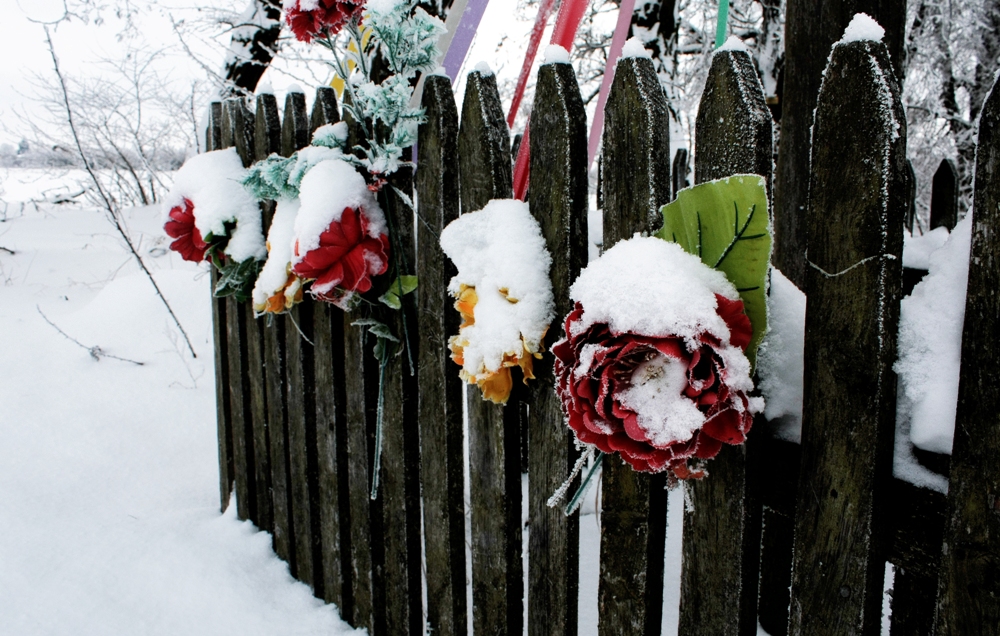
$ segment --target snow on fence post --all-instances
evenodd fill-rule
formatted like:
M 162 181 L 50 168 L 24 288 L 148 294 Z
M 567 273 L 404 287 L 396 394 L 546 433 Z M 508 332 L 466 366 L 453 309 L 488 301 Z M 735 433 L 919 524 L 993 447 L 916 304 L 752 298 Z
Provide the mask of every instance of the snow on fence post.
M 793 634 L 837 634 L 878 633 L 881 621 L 883 575 L 890 535 L 887 525 L 896 409 L 894 364 L 901 289 L 902 230 L 906 207 L 905 118 L 887 49 L 881 42 L 862 40 L 835 44 L 823 80 L 815 116 L 810 184 L 806 288 L 809 299 L 806 318 L 802 460 L 797 500 L 789 631 Z
M 296 572 L 292 528 L 292 510 L 288 450 L 288 396 L 286 392 L 287 366 L 286 343 L 286 330 L 293 329 L 285 315 L 272 315 L 267 318 L 269 324 L 264 328 L 265 356 L 265 379 L 268 411 L 272 498 L 274 527 L 272 539 L 273 547 L 277 555 L 288 563 L 291 573 Z M 283 125 L 279 129 L 276 151 L 285 157 L 295 149 L 289 144 L 287 154 L 283 145 Z M 273 150 L 270 136 L 267 142 L 268 148 Z
M 471 506 L 472 510 L 472 569 L 473 633 L 513 636 L 522 634 L 523 614 L 520 443 L 520 401 L 524 393 L 520 375 L 515 371 L 512 391 L 505 407 L 484 400 L 478 388 L 468 387 L 468 402 Z M 513 194 L 509 134 L 500 100 L 495 75 L 476 70 L 468 74 L 458 141 L 461 209 L 464 214 L 480 210 L 491 200 L 511 198 Z
M 1000 332 L 1000 190 L 1000 90 L 995 82 L 980 115 L 976 163 L 972 237 L 954 446 L 951 463 L 948 514 L 940 577 L 936 632 L 941 636 L 978 633 L 997 634 L 1000 629 L 1000 466 L 1000 428 L 997 415 L 1000 411 L 1000 386 L 997 382 L 998 337 Z
M 958 173 L 955 161 L 945 157 L 941 162 L 938 169 L 933 176 L 930 209 L 930 230 L 943 226 L 949 230 L 953 230 L 958 221 Z
M 458 333 L 460 321 L 447 290 L 449 281 L 456 272 L 454 265 L 444 256 L 439 244 L 441 230 L 459 216 L 459 187 L 457 162 L 459 120 L 450 78 L 431 74 L 425 79 L 422 102 L 428 120 L 420 127 L 416 181 L 420 220 L 417 224 L 418 330 L 420 343 L 418 420 L 420 429 L 422 462 L 421 471 L 424 512 L 428 631 L 443 636 L 466 635 L 467 631 L 462 383 L 448 352 L 448 337 Z
M 389 326 L 407 348 L 389 360 L 384 373 L 384 402 L 382 432 L 382 451 L 378 481 L 378 497 L 371 502 L 372 535 L 372 554 L 376 615 L 374 636 L 407 634 L 418 636 L 423 635 L 421 505 L 420 496 L 420 440 L 419 436 L 416 364 L 420 349 L 417 331 L 416 297 L 413 293 L 400 295 L 401 308 L 395 311 L 377 299 L 389 286 L 376 290 L 369 298 L 373 305 L 371 316 Z M 412 171 L 404 165 L 389 177 L 389 184 L 377 196 L 394 237 L 390 256 L 398 265 L 400 274 L 412 274 L 411 265 L 415 263 L 413 209 L 396 191 L 403 192 L 412 202 Z M 377 371 L 365 380 L 377 387 L 379 377 Z M 405 150 L 403 158 L 408 160 L 410 150 Z M 390 283 L 396 279 L 395 275 L 386 277 Z
M 290 481 L 292 544 L 295 556 L 292 572 L 295 577 L 313 588 L 316 595 L 322 597 L 322 556 L 318 508 L 318 455 L 316 429 L 314 350 L 312 343 L 314 301 L 307 298 L 289 312 L 285 331 L 286 343 L 287 452 Z M 305 95 L 300 92 L 290 92 L 286 96 L 282 133 L 282 154 L 287 156 L 309 144 L 309 123 Z
M 528 434 L 529 512 L 528 635 L 533 636 L 568 636 L 577 634 L 579 567 L 579 514 L 565 515 L 561 506 L 548 507 L 547 501 L 571 471 L 578 455 L 573 435 L 564 422 L 560 401 L 555 391 L 552 346 L 562 335 L 561 321 L 574 308 L 568 290 L 588 260 L 588 157 L 586 115 L 575 72 L 570 64 L 557 63 L 540 66 L 530 127 L 530 180 L 537 185 L 530 190 L 530 210 L 542 229 L 552 260 L 550 275 L 555 303 L 555 316 L 544 341 L 545 356 L 535 364 L 535 380 L 530 390 Z
M 679 633 L 695 635 L 737 634 L 756 635 L 761 513 L 759 498 L 758 437 L 765 432 L 757 425 L 747 444 L 736 446 L 723 445 L 719 454 L 708 466 L 708 477 L 685 484 L 693 507 L 685 510 Z M 770 190 L 772 156 L 772 123 L 761 83 L 749 54 L 744 50 L 728 50 L 715 53 L 699 108 L 696 124 L 695 182 L 700 183 L 737 174 L 758 174 L 764 177 Z
M 344 347 L 342 310 L 327 303 L 313 303 L 313 341 L 318 471 L 319 525 L 323 579 L 323 598 L 343 609 L 351 604 L 349 576 L 350 570 L 344 546 L 350 544 L 345 521 L 349 518 L 344 509 L 347 505 L 346 488 L 346 437 L 344 370 Z M 340 118 L 335 90 L 329 87 L 318 87 L 310 119 L 310 131 L 314 133 L 321 126 L 338 122 Z
M 659 634 L 661 625 L 667 496 L 665 475 L 652 475 L 635 472 L 616 455 L 609 455 L 603 462 L 598 634 L 602 636 L 617 636 L 623 634 Z M 669 114 L 666 99 L 650 60 L 646 58 L 624 58 L 619 61 L 608 99 L 603 137 L 603 212 L 604 250 L 638 232 L 655 231 L 662 223 L 659 208 L 670 200 Z
M 229 383 L 229 402 L 232 430 L 235 486 L 238 518 L 257 520 L 256 483 L 254 473 L 253 420 L 251 410 L 251 394 L 247 356 L 248 349 L 247 306 L 230 296 L 225 298 Z M 236 147 L 245 166 L 252 162 L 252 153 L 248 156 L 246 107 L 240 97 L 224 101 L 222 112 L 222 148 Z
M 374 421 L 378 390 L 378 364 L 373 354 L 375 339 L 367 337 L 365 328 L 353 325 L 358 316 L 344 312 L 343 316 L 345 383 L 346 436 L 342 443 L 346 443 L 348 488 L 347 492 L 349 519 L 351 595 L 354 607 L 343 617 L 354 626 L 368 629 L 370 634 L 375 634 L 374 625 L 376 608 L 373 594 L 372 537 L 373 532 L 370 507 L 371 470 L 370 465 L 374 450 Z M 345 110 L 343 118 L 349 129 L 347 148 L 353 148 L 363 140 L 360 126 Z M 345 94 L 345 104 L 349 103 L 349 96 Z
M 224 512 L 228 507 L 235 482 L 234 458 L 231 415 L 229 405 L 229 367 L 226 325 L 226 300 L 214 298 L 214 290 L 218 280 L 218 274 L 215 268 L 211 268 L 210 281 L 211 289 L 215 370 L 217 427 L 219 446 L 220 488 L 220 509 Z M 214 102 L 210 105 L 208 125 L 206 131 L 206 152 L 222 149 L 222 102 Z
M 774 265 L 802 290 L 805 285 L 805 268 L 806 228 L 809 222 L 806 212 L 810 164 L 810 134 L 822 73 L 827 64 L 831 46 L 840 38 L 854 15 L 859 12 L 867 13 L 887 29 L 885 38 L 895 71 L 902 69 L 906 23 L 906 0 L 858 0 L 824 3 L 820 11 L 815 0 L 786 0 L 784 32 L 785 36 L 785 58 L 781 112 L 781 131 L 775 179 L 774 206 Z
M 274 533 L 274 514 L 270 438 L 272 429 L 267 401 L 273 397 L 268 393 L 266 367 L 267 353 L 267 325 L 248 312 L 248 360 L 250 375 L 255 456 L 254 471 L 257 488 L 257 526 L 263 530 Z M 253 128 L 254 158 L 259 161 L 280 150 L 280 124 L 276 99 L 270 93 L 257 96 Z M 274 201 L 261 202 L 265 235 L 270 225 L 274 209 Z

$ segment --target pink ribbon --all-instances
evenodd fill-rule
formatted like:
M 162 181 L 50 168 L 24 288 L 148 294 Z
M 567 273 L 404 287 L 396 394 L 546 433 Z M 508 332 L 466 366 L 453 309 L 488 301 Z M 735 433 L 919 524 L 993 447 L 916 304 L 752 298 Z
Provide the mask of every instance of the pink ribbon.
M 532 30 L 525 58 L 518 79 L 507 120 L 508 126 L 512 127 L 516 118 L 537 52 L 542 37 L 549 18 L 555 6 L 555 0 L 542 0 L 536 20 Z
M 551 44 L 559 45 L 568 51 L 572 48 L 579 26 L 588 5 L 588 0 L 563 0 L 556 21 L 552 37 Z M 514 169 L 514 195 L 516 199 L 523 200 L 527 191 L 529 178 L 530 146 L 529 130 L 526 126 L 522 139 Z
M 595 160 L 602 134 L 605 115 L 605 108 L 608 96 L 613 80 L 617 62 L 621 55 L 631 22 L 634 10 L 635 0 L 622 0 L 616 28 L 613 37 L 604 73 L 598 101 L 589 137 L 588 152 L 588 170 Z

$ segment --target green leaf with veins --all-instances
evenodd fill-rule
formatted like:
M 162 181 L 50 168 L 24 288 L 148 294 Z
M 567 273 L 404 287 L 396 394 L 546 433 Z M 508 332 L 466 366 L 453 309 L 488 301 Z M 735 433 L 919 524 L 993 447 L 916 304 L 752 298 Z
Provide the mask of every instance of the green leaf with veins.
M 378 299 L 384 304 L 395 310 L 401 309 L 401 303 L 400 296 L 411 293 L 417 289 L 417 277 L 412 275 L 404 275 L 397 278 L 389 287 L 389 289 Z
M 752 337 L 746 353 L 753 369 L 755 365 L 757 348 L 767 329 L 766 282 L 772 247 L 770 215 L 764 179 L 757 175 L 736 175 L 727 178 L 704 183 L 680 191 L 675 200 L 661 208 L 665 225 L 655 236 L 677 243 L 687 252 L 699 256 L 704 263 L 722 271 L 738 290 L 752 325 Z

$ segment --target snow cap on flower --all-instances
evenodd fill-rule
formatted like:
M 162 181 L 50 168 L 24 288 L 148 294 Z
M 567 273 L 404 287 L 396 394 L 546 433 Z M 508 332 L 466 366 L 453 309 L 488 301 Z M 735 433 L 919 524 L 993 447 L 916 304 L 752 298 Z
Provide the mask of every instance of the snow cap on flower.
M 242 183 L 247 173 L 235 148 L 197 154 L 188 159 L 175 175 L 173 186 L 164 200 L 164 211 L 169 218 L 175 208 L 185 209 L 186 202 L 190 202 L 196 229 L 205 242 L 212 243 L 211 238 L 228 237 L 223 253 L 239 263 L 251 258 L 262 259 L 266 256 L 260 209 L 257 203 L 243 187 Z
M 493 200 L 481 211 L 462 215 L 443 230 L 440 241 L 443 251 L 456 265 L 459 273 L 450 281 L 449 290 L 459 301 L 456 305 L 465 322 L 451 344 L 455 361 L 462 365 L 462 375 L 468 382 L 479 384 L 487 398 L 500 402 L 506 401 L 511 386 L 510 367 L 520 365 L 526 379 L 530 378 L 532 358 L 541 353 L 544 336 L 554 316 L 554 304 L 549 273 L 551 259 L 539 226 L 530 213 L 527 203 L 513 200 Z
M 722 273 L 711 268 L 675 244 L 656 238 L 637 237 L 617 244 L 583 271 L 570 292 L 577 305 L 565 321 L 565 338 L 554 345 L 557 391 L 569 424 L 580 441 L 606 452 L 618 452 L 634 469 L 649 472 L 671 471 L 679 478 L 696 477 L 687 461 L 715 457 L 723 443 L 741 444 L 763 402 L 746 394 L 753 389 L 749 362 L 744 352 L 751 339 L 751 327 L 738 294 Z
M 295 221 L 301 204 L 298 200 L 280 200 L 277 205 L 267 238 L 268 257 L 255 283 L 252 299 L 255 313 L 283 313 L 302 300 L 303 285 L 301 279 L 292 272 L 292 247 Z
M 371 277 L 385 272 L 388 267 L 389 243 L 385 216 L 364 179 L 353 166 L 339 158 L 318 162 L 307 172 L 300 185 L 301 206 L 294 224 L 292 263 L 293 272 L 305 279 L 316 279 L 310 290 L 317 297 L 345 306 L 355 292 L 367 292 L 371 287 Z

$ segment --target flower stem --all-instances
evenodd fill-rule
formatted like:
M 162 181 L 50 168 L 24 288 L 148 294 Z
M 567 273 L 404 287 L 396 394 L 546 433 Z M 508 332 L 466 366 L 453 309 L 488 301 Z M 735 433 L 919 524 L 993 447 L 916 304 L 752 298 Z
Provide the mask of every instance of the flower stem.
M 601 465 L 605 454 L 603 451 L 597 451 L 594 461 L 573 497 L 567 505 L 564 512 L 566 516 L 572 515 L 579 507 L 590 486 L 594 476 Z

